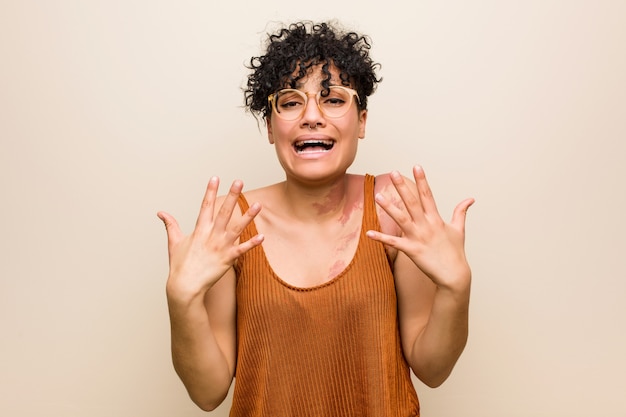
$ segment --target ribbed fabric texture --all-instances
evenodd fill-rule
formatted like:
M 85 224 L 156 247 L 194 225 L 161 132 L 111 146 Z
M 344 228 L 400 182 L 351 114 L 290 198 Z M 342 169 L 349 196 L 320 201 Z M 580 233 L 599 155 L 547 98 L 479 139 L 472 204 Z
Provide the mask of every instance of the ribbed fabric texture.
M 351 262 L 342 273 L 323 285 L 310 288 L 297 288 L 289 285 L 274 273 L 265 256 L 262 246 L 256 247 L 240 258 L 237 264 L 237 327 L 238 343 L 236 375 L 231 417 L 349 417 L 419 417 L 419 403 L 400 344 L 394 278 L 383 245 L 366 237 L 366 230 L 380 230 L 373 197 L 375 177 L 366 175 L 364 189 L 364 212 L 358 247 Z M 251 223 L 242 234 L 243 241 L 257 234 L 255 225 Z M 243 212 L 249 207 L 243 195 L 238 202 Z

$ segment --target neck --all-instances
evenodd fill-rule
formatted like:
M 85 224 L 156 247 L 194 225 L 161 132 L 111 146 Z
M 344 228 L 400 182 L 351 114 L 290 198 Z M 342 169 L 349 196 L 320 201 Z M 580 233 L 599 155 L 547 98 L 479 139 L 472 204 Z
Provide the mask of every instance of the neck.
M 302 219 L 314 219 L 318 220 L 342 217 L 345 211 L 349 188 L 348 184 L 349 180 L 349 175 L 344 175 L 335 180 L 322 184 L 313 185 L 300 183 L 287 180 L 282 185 L 283 200 L 286 208 L 295 218 Z

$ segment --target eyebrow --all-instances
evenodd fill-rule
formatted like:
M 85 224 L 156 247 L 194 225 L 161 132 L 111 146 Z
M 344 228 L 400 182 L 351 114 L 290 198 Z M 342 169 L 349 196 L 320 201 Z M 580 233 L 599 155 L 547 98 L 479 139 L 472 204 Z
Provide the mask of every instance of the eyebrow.
M 295 88 L 301 91 L 304 86 L 306 84 L 301 81 L 298 81 L 297 83 L 296 81 Z M 330 81 L 328 86 L 330 87 L 335 86 L 343 86 L 343 84 L 336 84 L 331 81 Z M 320 87 L 324 88 L 320 82 Z

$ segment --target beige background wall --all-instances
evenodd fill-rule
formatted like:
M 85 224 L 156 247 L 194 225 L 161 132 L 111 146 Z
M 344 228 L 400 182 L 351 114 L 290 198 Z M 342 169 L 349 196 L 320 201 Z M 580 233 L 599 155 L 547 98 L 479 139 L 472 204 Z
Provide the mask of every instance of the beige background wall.
M 469 213 L 467 248 L 474 272 L 471 332 L 468 348 L 447 384 L 433 391 L 417 383 L 425 416 L 520 417 L 625 416 L 626 334 L 625 213 L 626 144 L 626 2 L 618 0 L 434 1 L 394 2 L 332 1 L 300 2 L 284 1 L 0 0 L 0 331 L 0 416 L 153 417 L 203 415 L 188 399 L 171 366 L 164 284 L 167 272 L 165 232 L 154 214 L 162 208 L 176 214 L 187 231 L 193 224 L 206 181 L 216 173 L 226 183 L 240 177 L 251 188 L 282 179 L 274 154 L 252 117 L 241 110 L 246 59 L 260 51 L 260 37 L 269 21 L 336 18 L 374 38 L 373 58 L 382 63 L 383 82 L 371 101 L 368 131 L 353 172 L 380 173 L 396 168 L 409 175 L 412 164 L 424 164 L 441 210 L 448 218 L 455 203 L 468 195 L 478 200 Z M 211 415 L 227 416 L 227 403 Z

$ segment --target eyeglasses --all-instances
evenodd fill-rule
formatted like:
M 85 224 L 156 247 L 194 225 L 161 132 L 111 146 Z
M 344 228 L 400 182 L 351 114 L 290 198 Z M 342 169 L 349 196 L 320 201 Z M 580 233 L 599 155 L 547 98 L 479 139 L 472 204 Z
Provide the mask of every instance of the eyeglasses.
M 350 108 L 354 97 L 356 97 L 358 103 L 360 103 L 357 92 L 353 89 L 342 86 L 331 86 L 326 90 L 322 90 L 315 95 L 315 99 L 319 109 L 324 116 L 332 118 L 339 118 L 345 115 Z M 311 94 L 295 89 L 283 89 L 268 96 L 268 103 L 273 109 L 278 117 L 284 120 L 291 121 L 298 119 L 303 115 L 308 103 L 308 98 Z M 327 95 L 322 96 L 322 92 L 327 92 Z

